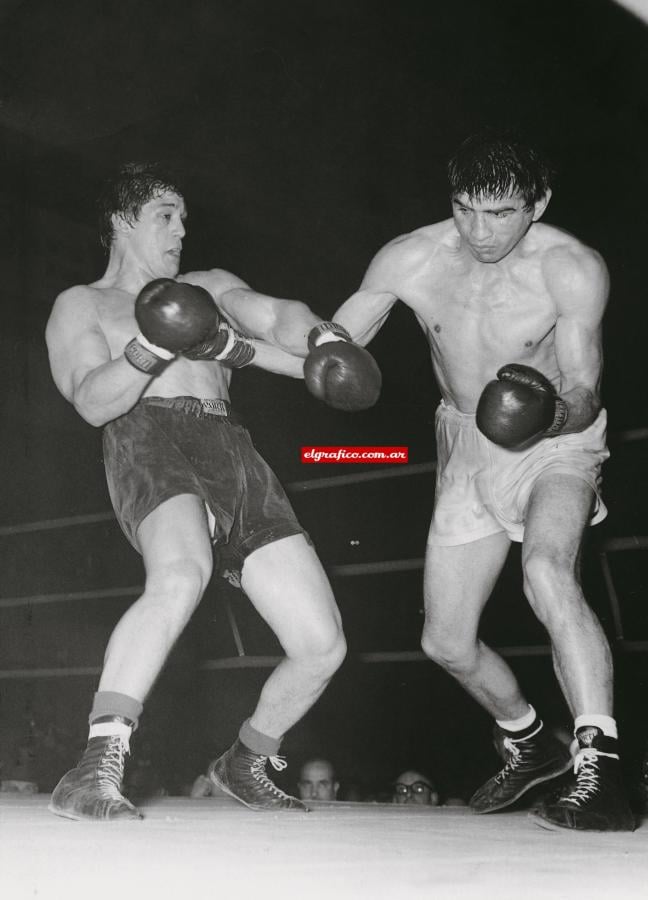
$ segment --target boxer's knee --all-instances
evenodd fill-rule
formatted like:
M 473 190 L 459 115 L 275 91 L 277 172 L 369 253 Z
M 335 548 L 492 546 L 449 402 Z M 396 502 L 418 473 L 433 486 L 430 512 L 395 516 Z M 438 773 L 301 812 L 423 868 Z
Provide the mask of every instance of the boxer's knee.
M 168 562 L 147 573 L 145 590 L 139 602 L 143 606 L 148 606 L 156 611 L 157 615 L 171 626 L 175 623 L 183 626 L 194 612 L 210 580 L 212 569 L 211 560 L 196 558 L 179 558 Z
M 331 628 L 331 632 L 322 643 L 320 647 L 320 652 L 318 656 L 318 666 L 323 677 L 329 678 L 339 669 L 345 658 L 347 650 L 346 640 L 341 627 Z
M 319 668 L 324 672 L 331 675 L 340 667 L 346 655 L 347 647 L 345 638 L 341 624 L 337 619 L 331 616 L 325 628 L 316 636 L 315 640 L 311 639 L 312 656 L 317 662 Z
M 452 633 L 442 633 L 437 629 L 426 626 L 423 631 L 421 642 L 422 649 L 426 656 L 451 674 L 455 675 L 462 674 L 472 671 L 476 667 L 478 646 L 475 639 L 463 639 Z
M 531 607 L 541 623 L 547 627 L 558 627 L 571 616 L 582 601 L 577 569 L 577 562 L 572 556 L 535 549 L 525 553 L 522 563 L 524 591 Z
M 285 645 L 286 654 L 288 658 L 306 665 L 310 670 L 315 670 L 324 678 L 331 677 L 341 665 L 345 658 L 347 649 L 346 641 L 341 624 L 338 617 L 331 616 L 325 621 L 320 621 L 317 628 L 298 629 L 292 640 Z

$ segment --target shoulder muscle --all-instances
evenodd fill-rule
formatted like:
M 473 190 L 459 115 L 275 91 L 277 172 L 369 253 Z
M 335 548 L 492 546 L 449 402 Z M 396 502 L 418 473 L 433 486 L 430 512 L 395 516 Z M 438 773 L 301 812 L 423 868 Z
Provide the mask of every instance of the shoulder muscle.
M 550 291 L 556 303 L 558 315 L 581 314 L 595 321 L 602 317 L 607 302 L 609 291 L 609 277 L 606 265 L 600 254 L 584 245 L 575 242 L 555 247 L 548 251 L 543 262 L 544 273 Z

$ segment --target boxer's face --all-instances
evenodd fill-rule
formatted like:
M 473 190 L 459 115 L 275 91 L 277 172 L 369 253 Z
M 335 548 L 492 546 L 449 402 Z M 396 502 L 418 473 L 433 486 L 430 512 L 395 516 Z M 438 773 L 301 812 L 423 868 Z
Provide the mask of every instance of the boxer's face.
M 335 780 L 332 768 L 329 764 L 323 761 L 317 761 L 304 765 L 298 785 L 301 800 L 335 800 L 339 785 Z
M 184 201 L 180 195 L 170 191 L 163 193 L 144 204 L 134 225 L 127 226 L 129 230 L 127 237 L 129 250 L 136 258 L 138 262 L 153 278 L 164 277 L 173 278 L 178 274 L 187 213 Z
M 508 255 L 517 245 L 535 219 L 539 218 L 546 204 L 539 210 L 540 204 L 536 204 L 530 208 L 526 206 L 523 197 L 516 192 L 508 197 L 497 199 L 493 197 L 470 197 L 464 193 L 453 196 L 452 200 L 453 218 L 463 244 L 472 256 L 480 263 L 496 263 Z

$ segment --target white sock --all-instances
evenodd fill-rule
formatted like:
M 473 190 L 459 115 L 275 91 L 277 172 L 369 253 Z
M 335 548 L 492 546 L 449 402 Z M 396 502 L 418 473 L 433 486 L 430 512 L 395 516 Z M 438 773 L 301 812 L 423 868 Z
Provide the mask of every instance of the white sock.
M 128 751 L 129 749 L 129 741 L 133 728 L 122 721 L 108 721 L 93 724 L 89 727 L 89 739 L 96 737 L 100 737 L 112 735 L 119 735 L 122 739 Z
M 618 734 L 616 722 L 614 718 L 606 715 L 592 714 L 585 714 L 577 716 L 574 723 L 575 735 L 578 729 L 589 726 L 595 727 L 601 730 L 605 736 L 616 739 L 618 739 Z
M 530 703 L 529 706 L 529 712 L 518 718 L 513 720 L 496 720 L 497 725 L 504 730 L 514 732 L 522 731 L 532 725 L 537 716 L 536 711 Z

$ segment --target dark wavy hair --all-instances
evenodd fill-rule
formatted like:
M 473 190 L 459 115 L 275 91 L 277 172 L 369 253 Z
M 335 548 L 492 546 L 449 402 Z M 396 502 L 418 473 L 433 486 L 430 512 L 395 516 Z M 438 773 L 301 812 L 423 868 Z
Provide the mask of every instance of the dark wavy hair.
M 105 184 L 98 201 L 99 225 L 99 233 L 101 244 L 105 249 L 109 249 L 114 236 L 112 217 L 116 214 L 122 216 L 127 223 L 135 225 L 144 204 L 168 191 L 182 195 L 177 176 L 157 163 L 128 162 L 122 165 L 117 171 Z
M 487 197 L 502 199 L 516 192 L 520 193 L 528 209 L 545 196 L 551 184 L 554 173 L 550 164 L 538 150 L 532 148 L 513 133 L 487 130 L 470 136 L 459 147 L 448 163 L 448 177 L 452 196 L 464 193 L 473 199 Z

